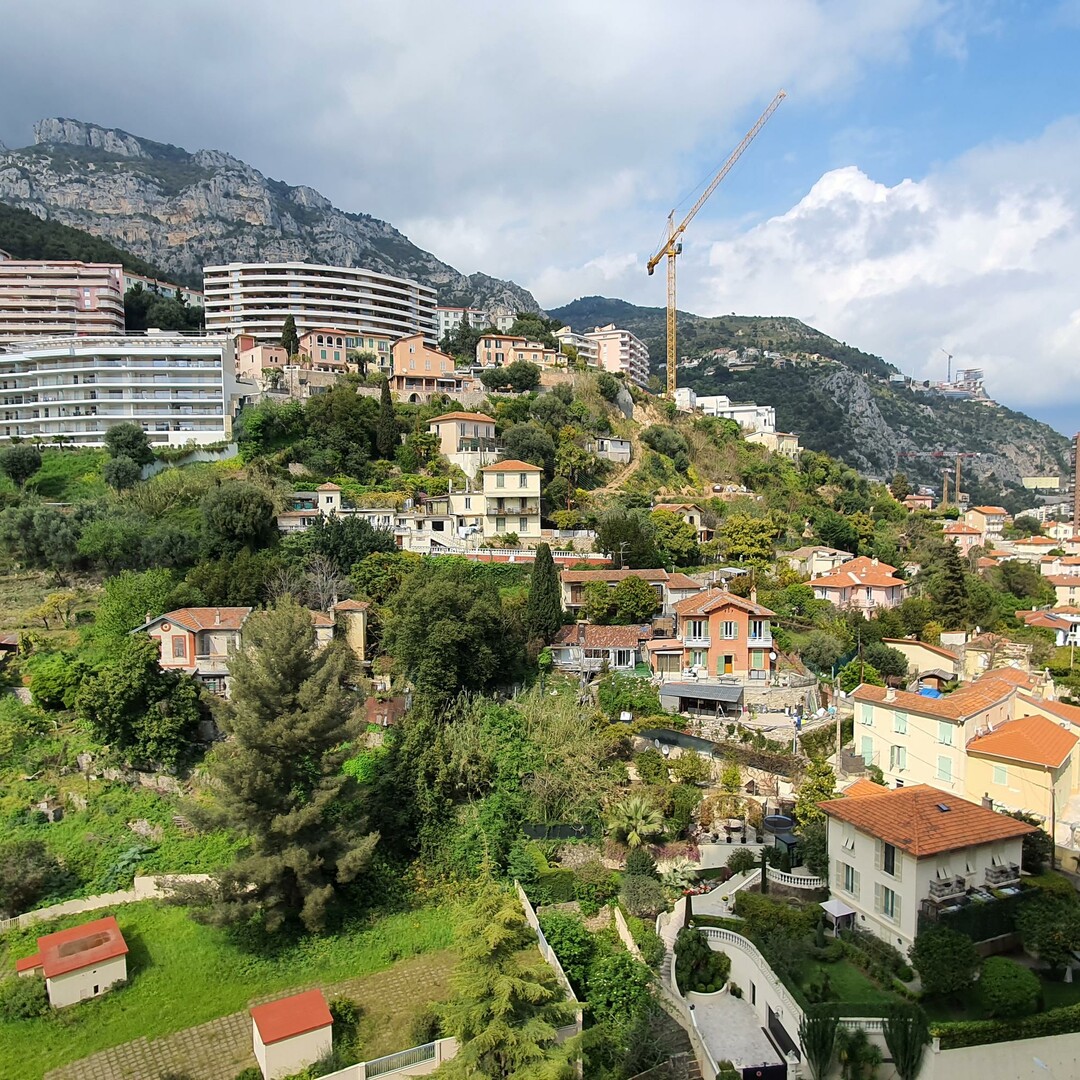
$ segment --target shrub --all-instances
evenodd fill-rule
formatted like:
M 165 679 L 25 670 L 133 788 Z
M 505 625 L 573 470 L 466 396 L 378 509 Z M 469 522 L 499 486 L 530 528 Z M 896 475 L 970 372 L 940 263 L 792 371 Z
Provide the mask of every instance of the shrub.
M 1030 969 L 1006 957 L 992 956 L 984 961 L 977 985 L 979 999 L 991 1018 L 1011 1018 L 1027 1015 L 1037 1008 L 1040 991 L 1039 979 Z
M 712 992 L 722 987 L 730 974 L 731 961 L 726 953 L 713 950 L 701 930 L 685 926 L 678 934 L 675 944 L 675 958 L 676 980 L 681 991 Z
M 579 996 L 584 991 L 587 974 L 596 954 L 596 940 L 578 917 L 561 911 L 544 912 L 540 919 L 541 928 L 548 943 L 554 951 Z
M 740 875 L 748 873 L 757 866 L 757 858 L 753 852 L 748 849 L 740 847 L 729 856 L 726 866 L 734 875 Z
M 47 997 L 44 979 L 38 976 L 13 976 L 0 981 L 0 1018 L 7 1020 L 31 1019 L 46 1014 L 50 1008 Z
M 812 931 L 816 923 L 817 913 L 812 907 L 794 907 L 781 900 L 776 900 L 760 894 L 741 891 L 735 894 L 735 914 L 744 919 L 749 936 L 756 941 L 761 937 L 776 932 L 793 939 L 802 937 Z
M 614 874 L 605 867 L 597 859 L 579 866 L 574 873 L 574 891 L 575 899 L 599 906 L 614 898 L 618 892 L 618 883 Z
M 630 850 L 627 855 L 625 866 L 625 874 L 629 876 L 640 876 L 658 878 L 657 866 L 651 854 L 646 849 L 638 847 Z
M 410 1045 L 417 1046 L 431 1042 L 441 1037 L 441 1021 L 437 1009 L 433 1006 L 429 1005 L 413 1017 L 409 1029 Z
M 622 1019 L 636 1015 L 646 1004 L 650 996 L 651 972 L 623 949 L 597 959 L 590 968 L 588 974 L 588 999 L 592 1014 L 599 1023 L 609 1020 Z
M 644 961 L 651 969 L 657 969 L 663 961 L 666 951 L 666 946 L 662 938 L 653 930 L 646 928 L 639 934 L 635 934 L 634 938 Z
M 942 1050 L 1073 1033 L 1080 1029 L 1080 1004 L 1036 1014 L 1022 1019 L 954 1022 L 935 1024 L 932 1033 L 939 1038 Z
M 653 878 L 642 876 L 624 875 L 622 879 L 620 898 L 623 905 L 630 914 L 640 917 L 654 917 L 667 907 L 667 900 L 663 889 L 659 882 Z
M 641 782 L 648 784 L 667 784 L 669 779 L 667 759 L 655 748 L 650 748 L 635 756 L 634 764 Z
M 925 994 L 932 995 L 960 993 L 970 986 L 979 965 L 979 958 L 972 940 L 956 931 L 943 927 L 934 927 L 919 934 L 911 950 L 911 963 L 918 972 Z

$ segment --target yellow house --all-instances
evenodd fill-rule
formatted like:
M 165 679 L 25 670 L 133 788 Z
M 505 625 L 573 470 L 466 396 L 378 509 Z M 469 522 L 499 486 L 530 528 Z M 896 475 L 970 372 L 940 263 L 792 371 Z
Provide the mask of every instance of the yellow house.
M 515 533 L 521 541 L 539 541 L 541 537 L 540 501 L 543 469 L 526 462 L 512 459 L 486 466 L 479 471 L 483 478 L 484 512 L 482 528 L 485 539 L 509 533 Z
M 1077 745 L 1080 739 L 1076 734 L 1042 715 L 1030 715 L 1009 721 L 971 740 L 967 745 L 966 793 L 971 799 L 991 798 L 994 805 L 1035 814 L 1051 822 L 1066 809 L 1070 797 L 1077 786 Z

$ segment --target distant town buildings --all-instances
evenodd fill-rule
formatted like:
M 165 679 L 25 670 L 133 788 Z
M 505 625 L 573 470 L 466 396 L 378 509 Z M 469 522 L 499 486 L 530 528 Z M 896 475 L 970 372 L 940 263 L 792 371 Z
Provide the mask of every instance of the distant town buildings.
M 123 273 L 123 289 L 125 293 L 130 290 L 140 286 L 146 291 L 155 293 L 167 298 L 179 299 L 187 305 L 200 307 L 204 306 L 205 298 L 202 292 L 169 282 L 133 273 L 124 268 Z
M 613 374 L 622 375 L 628 380 L 643 388 L 648 387 L 649 375 L 649 354 L 647 346 L 631 332 L 617 327 L 612 323 L 587 332 L 584 336 L 596 345 L 596 364 L 602 369 Z
M 746 432 L 776 432 L 775 410 L 773 406 L 760 406 L 752 402 L 735 403 L 725 395 L 698 396 L 693 389 L 686 387 L 677 387 L 675 397 L 677 407 L 684 411 L 700 410 L 704 415 L 733 420 Z
M 54 337 L 30 341 L 0 350 L 0 441 L 17 438 L 100 447 L 110 425 L 131 421 L 143 427 L 153 445 L 213 444 L 231 438 L 233 418 L 241 403 L 242 389 L 236 381 L 233 340 L 222 336 L 181 337 L 167 332 L 135 336 Z
M 95 264 L 76 261 L 19 260 L 0 258 L 0 344 L 57 335 L 74 336 L 123 333 L 125 327 L 123 295 L 123 268 L 118 264 Z
M 840 609 L 851 609 L 859 611 L 867 617 L 876 609 L 896 607 L 903 601 L 908 583 L 894 576 L 897 568 L 875 559 L 861 556 L 842 564 L 830 573 L 812 579 L 807 583 L 813 588 L 815 598 L 827 600 Z
M 491 319 L 487 312 L 480 309 L 443 306 L 439 305 L 436 309 L 438 341 L 442 341 L 446 334 L 455 332 L 462 323 L 467 320 L 469 325 L 476 329 L 486 329 L 492 325 Z
M 389 335 L 392 339 L 419 333 L 432 347 L 438 343 L 438 324 L 435 289 L 417 282 L 360 268 L 337 267 L 296 262 L 276 263 L 239 263 L 204 267 L 205 318 L 207 330 L 251 334 L 262 343 L 279 343 L 287 315 L 292 315 L 299 334 L 330 327 L 346 336 Z
M 566 355 L 568 348 L 574 348 L 580 360 L 590 366 L 598 366 L 598 350 L 597 341 L 583 333 L 577 333 L 568 326 L 564 326 L 553 333 L 558 342 L 560 350 Z

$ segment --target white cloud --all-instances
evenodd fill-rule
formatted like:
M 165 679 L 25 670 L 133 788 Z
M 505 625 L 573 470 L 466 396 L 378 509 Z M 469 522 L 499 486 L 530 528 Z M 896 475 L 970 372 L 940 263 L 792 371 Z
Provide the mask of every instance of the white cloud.
M 1080 180 L 1072 164 L 1080 158 L 1080 122 L 1062 121 L 1031 141 L 976 149 L 921 180 L 887 186 L 873 181 L 854 166 L 826 173 L 794 208 L 710 249 L 707 265 L 684 277 L 681 305 L 708 315 L 729 311 L 791 314 L 839 338 L 877 352 L 918 378 L 944 376 L 943 346 L 953 353 L 956 367 L 984 367 L 991 393 L 1018 407 L 1080 402 L 1080 387 L 1074 378 L 1080 345 L 1080 314 L 1075 287 L 1075 267 L 1080 264 Z

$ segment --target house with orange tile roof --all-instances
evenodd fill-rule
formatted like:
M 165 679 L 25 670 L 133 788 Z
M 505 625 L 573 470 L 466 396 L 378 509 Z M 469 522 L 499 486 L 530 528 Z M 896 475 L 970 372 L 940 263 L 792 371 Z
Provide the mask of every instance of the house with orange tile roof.
M 1054 587 L 1056 596 L 1056 607 L 1075 606 L 1080 604 L 1080 576 L 1057 574 L 1045 575 L 1046 580 Z
M 542 538 L 540 511 L 541 489 L 543 470 L 535 465 L 517 459 L 509 459 L 485 466 L 479 470 L 483 485 L 484 507 L 481 528 L 484 539 L 512 533 L 522 542 L 537 542 Z
M 127 980 L 126 957 L 129 950 L 114 916 L 110 916 L 37 938 L 38 953 L 15 962 L 18 976 L 43 975 L 49 1001 L 54 1008 L 61 1008 L 102 995 L 114 986 Z
M 585 590 L 590 583 L 602 582 L 612 589 L 628 577 L 641 577 L 656 591 L 661 613 L 670 613 L 675 604 L 702 591 L 705 585 L 681 572 L 670 572 L 662 568 L 652 569 L 607 569 L 583 570 L 564 568 L 560 573 L 563 609 L 577 616 L 585 603 Z
M 894 608 L 902 602 L 906 594 L 907 582 L 895 576 L 896 568 L 873 558 L 862 556 L 842 564 L 832 573 L 811 579 L 808 583 L 814 590 L 815 598 L 828 600 L 841 610 L 855 609 L 868 617 L 872 611 L 882 608 Z
M 557 667 L 575 672 L 596 672 L 606 665 L 607 670 L 626 673 L 633 672 L 638 662 L 642 643 L 651 636 L 651 629 L 648 625 L 609 626 L 580 623 L 564 626 L 557 634 L 551 646 L 552 659 Z
M 1003 546 L 1010 558 L 1032 563 L 1041 566 L 1042 559 L 1052 551 L 1061 549 L 1061 543 L 1049 537 L 1043 536 L 1031 536 L 1004 543 Z
M 772 683 L 776 661 L 770 622 L 775 613 L 757 603 L 755 598 L 743 598 L 719 588 L 709 588 L 674 604 L 675 624 L 674 633 L 662 649 L 655 646 L 646 650 L 652 671 L 665 677 L 674 677 L 691 670 L 702 676 L 730 676 L 752 682 Z
M 991 633 L 983 633 L 969 639 L 962 647 L 962 677 L 967 680 L 975 679 L 995 669 L 1014 668 L 1025 673 L 1030 671 L 1031 644 L 1012 641 L 1003 635 Z
M 251 1007 L 253 1051 L 265 1080 L 276 1080 L 296 1074 L 308 1066 L 330 1055 L 332 1048 L 332 1031 L 333 1019 L 322 991 L 314 989 Z
M 985 541 L 984 534 L 979 530 L 961 522 L 957 521 L 946 525 L 943 531 L 944 538 L 953 542 L 958 549 L 961 555 L 965 555 L 974 547 L 983 545 Z
M 1080 576 L 1080 556 L 1074 555 L 1052 555 L 1048 554 L 1042 556 L 1039 562 L 1040 573 L 1044 576 Z
M 1005 508 L 998 506 L 977 506 L 967 510 L 964 516 L 964 522 L 969 526 L 978 530 L 989 541 L 996 541 L 1001 539 L 1005 524 L 1011 520 Z
M 1034 827 L 951 793 L 922 784 L 832 800 L 818 804 L 826 815 L 831 892 L 855 910 L 857 925 L 902 950 L 910 948 L 916 937 L 920 912 L 931 918 L 953 905 L 971 889 L 1013 887 L 1019 882 L 1023 837 L 1034 831 Z
M 1064 813 L 1071 797 L 1078 788 L 1078 775 L 1080 734 L 1067 720 L 1055 719 L 1035 712 L 1006 722 L 970 740 L 967 745 L 966 792 L 970 798 L 992 800 L 995 807 L 1035 814 L 1044 819 L 1049 830 L 1058 817 Z
M 684 502 L 662 502 L 654 505 L 651 510 L 673 513 L 695 529 L 699 543 L 705 543 L 713 538 L 713 530 L 704 523 L 704 511 L 696 503 Z
M 502 445 L 496 439 L 495 420 L 487 414 L 457 411 L 440 415 L 428 421 L 428 431 L 439 439 L 439 452 L 471 478 L 475 477 L 480 468 L 495 461 L 502 451 Z
M 812 578 L 832 573 L 842 565 L 854 558 L 853 553 L 831 548 L 824 545 L 807 545 L 779 556 L 787 561 L 788 565 L 799 573 Z
M 842 790 L 841 794 L 846 797 L 850 797 L 873 796 L 882 794 L 889 789 L 868 779 L 860 777 Z
M 939 690 L 944 683 L 959 679 L 961 667 L 959 655 L 954 651 L 939 645 L 935 645 L 912 638 L 883 638 L 882 643 L 902 653 L 909 662 L 909 674 L 932 683 L 936 683 Z
M 1017 611 L 1016 616 L 1030 626 L 1048 629 L 1054 632 L 1056 646 L 1075 645 L 1080 644 L 1080 613 L 1072 612 L 1065 609 L 1039 610 Z
M 928 511 L 933 509 L 934 499 L 932 495 L 912 493 L 904 497 L 901 501 L 902 505 L 910 512 L 914 512 L 920 510 L 924 510 Z

